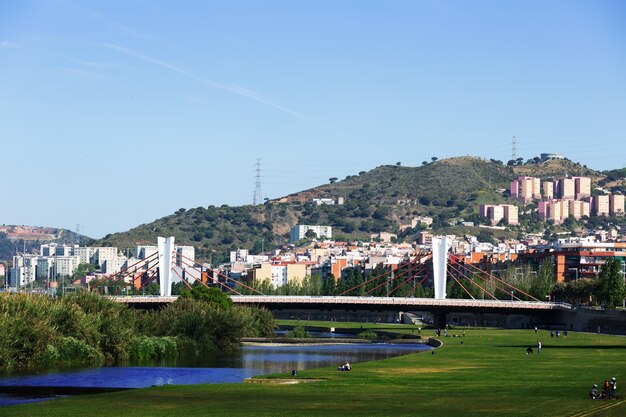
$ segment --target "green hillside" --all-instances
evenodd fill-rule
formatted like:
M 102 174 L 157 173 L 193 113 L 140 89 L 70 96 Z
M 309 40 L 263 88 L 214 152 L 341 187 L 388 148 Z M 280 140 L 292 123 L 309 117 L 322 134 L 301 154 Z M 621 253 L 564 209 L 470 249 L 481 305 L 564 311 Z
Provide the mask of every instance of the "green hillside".
M 332 225 L 335 239 L 369 239 L 369 234 L 383 231 L 399 233 L 401 224 L 408 224 L 414 216 L 429 216 L 434 218 L 433 228 L 442 230 L 449 227 L 449 220 L 462 218 L 467 221 L 478 221 L 478 205 L 486 203 L 502 203 L 507 201 L 509 182 L 519 175 L 534 175 L 546 178 L 558 178 L 565 174 L 593 176 L 595 182 L 605 179 L 604 175 L 567 160 L 542 162 L 535 160 L 506 165 L 499 161 L 468 157 L 459 157 L 426 163 L 420 167 L 382 166 L 347 177 L 342 180 L 332 179 L 331 183 L 276 199 L 257 206 L 213 206 L 179 210 L 173 214 L 122 233 L 109 235 L 95 243 L 133 249 L 136 243 L 155 244 L 157 236 L 176 236 L 177 243 L 196 246 L 196 258 L 216 262 L 225 260 L 229 251 L 238 248 L 249 248 L 255 253 L 288 243 L 289 229 L 296 224 L 319 224 Z M 314 198 L 338 198 L 343 197 L 344 204 L 316 206 L 310 201 Z M 413 240 L 418 230 L 408 230 L 399 235 L 399 239 Z

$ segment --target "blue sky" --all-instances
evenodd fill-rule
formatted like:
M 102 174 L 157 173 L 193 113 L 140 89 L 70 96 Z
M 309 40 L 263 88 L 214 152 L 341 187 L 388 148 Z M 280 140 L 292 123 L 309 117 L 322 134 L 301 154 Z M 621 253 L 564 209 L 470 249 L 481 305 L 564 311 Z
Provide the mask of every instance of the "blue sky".
M 29 0 L 0 2 L 0 141 L 3 194 L 0 206 L 0 223 L 76 228 L 93 238 L 124 230 L 186 208 L 222 204 L 241 205 L 253 202 L 255 158 L 261 158 L 263 196 L 274 198 L 386 164 L 418 165 L 432 157 L 470 155 L 507 160 L 511 158 L 511 137 L 517 136 L 517 155 L 528 159 L 542 152 L 557 152 L 599 170 L 626 167 L 626 2 L 620 1 L 283 1 L 118 1 Z

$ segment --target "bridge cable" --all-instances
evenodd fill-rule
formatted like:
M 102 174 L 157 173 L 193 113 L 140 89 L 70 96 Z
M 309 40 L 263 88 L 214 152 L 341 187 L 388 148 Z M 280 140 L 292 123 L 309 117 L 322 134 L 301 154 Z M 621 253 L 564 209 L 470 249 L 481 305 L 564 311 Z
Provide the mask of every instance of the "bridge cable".
M 469 295 L 472 300 L 475 300 L 475 298 L 465 287 L 450 271 L 448 268 L 448 272 L 450 276 L 463 290 L 467 295 Z M 447 266 L 450 267 L 450 265 Z
M 464 265 L 468 265 L 478 271 L 485 274 L 499 282 L 516 291 L 536 301 L 540 302 L 541 300 L 538 299 L 518 288 L 514 286 L 487 272 L 482 270 L 479 268 L 471 264 L 465 263 L 464 264 Z
M 187 265 L 187 267 L 201 273 L 200 274 L 202 278 L 203 269 L 202 265 L 200 271 L 188 261 L 196 262 L 182 255 L 181 256 L 181 263 Z M 226 289 L 230 292 L 232 292 L 238 295 L 243 295 L 234 289 L 223 283 L 211 276 L 211 280 L 215 283 Z M 239 284 L 240 282 L 224 275 L 215 270 L 210 268 L 206 268 L 206 270 L 217 274 L 229 280 Z M 203 282 L 194 276 L 192 276 L 195 280 L 199 282 L 208 288 L 210 288 L 207 284 Z M 261 295 L 265 295 L 257 290 L 251 287 L 245 286 L 245 284 L 240 284 L 242 285 L 255 291 Z
M 148 257 L 138 261 L 134 263 L 126 268 L 121 270 L 114 274 L 108 277 L 104 280 L 97 283 L 94 285 L 97 287 L 103 286 L 107 281 L 109 281 L 118 275 L 125 273 L 124 277 L 130 274 L 128 271 L 132 268 L 137 266 L 138 264 L 143 263 L 152 262 L 151 258 L 156 257 L 158 257 L 158 253 L 154 253 Z M 139 268 L 136 268 L 132 271 L 135 272 Z M 117 282 L 120 279 L 116 279 Z
M 449 267 L 457 272 L 473 284 L 479 288 L 485 293 L 495 300 L 499 300 L 498 299 L 495 295 L 491 293 L 476 282 L 467 276 L 461 271 L 457 269 L 449 263 Z M 482 276 L 481 279 L 483 279 Z
M 398 289 L 406 284 L 412 279 L 414 278 L 425 270 L 427 268 L 424 266 L 423 265 L 422 269 L 415 273 L 411 275 L 405 280 L 400 284 L 394 288 L 390 291 L 390 295 L 391 295 Z M 406 294 L 407 298 L 409 293 Z

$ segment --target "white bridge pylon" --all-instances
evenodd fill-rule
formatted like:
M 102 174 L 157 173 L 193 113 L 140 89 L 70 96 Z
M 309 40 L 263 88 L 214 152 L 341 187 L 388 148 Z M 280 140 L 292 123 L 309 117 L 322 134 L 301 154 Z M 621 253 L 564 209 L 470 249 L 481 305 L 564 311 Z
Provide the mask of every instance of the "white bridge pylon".
M 157 238 L 158 248 L 158 259 L 159 275 L 160 297 L 167 297 L 171 296 L 173 258 L 172 254 L 175 249 L 174 242 L 175 238 L 173 236 L 168 238 L 160 237 Z
M 432 244 L 433 267 L 435 299 L 443 300 L 446 299 L 447 264 L 448 258 L 448 241 L 446 237 L 432 237 Z

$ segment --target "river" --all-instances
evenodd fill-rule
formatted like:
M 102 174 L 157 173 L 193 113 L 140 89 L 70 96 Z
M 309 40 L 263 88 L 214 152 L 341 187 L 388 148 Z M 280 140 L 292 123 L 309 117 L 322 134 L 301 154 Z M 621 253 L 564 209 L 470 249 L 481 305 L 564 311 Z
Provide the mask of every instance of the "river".
M 9 375 L 0 378 L 0 405 L 5 405 L 46 400 L 62 395 L 93 389 L 125 389 L 174 384 L 242 383 L 246 378 L 273 373 L 281 373 L 330 366 L 338 366 L 348 361 L 355 367 L 358 363 L 392 357 L 433 348 L 423 344 L 351 343 L 350 344 L 316 345 L 285 344 L 266 346 L 244 346 L 238 351 L 230 354 L 208 355 L 196 358 L 178 358 L 131 364 L 121 364 L 114 366 L 71 369 L 57 369 L 35 374 Z M 79 388 L 74 390 L 67 387 Z

